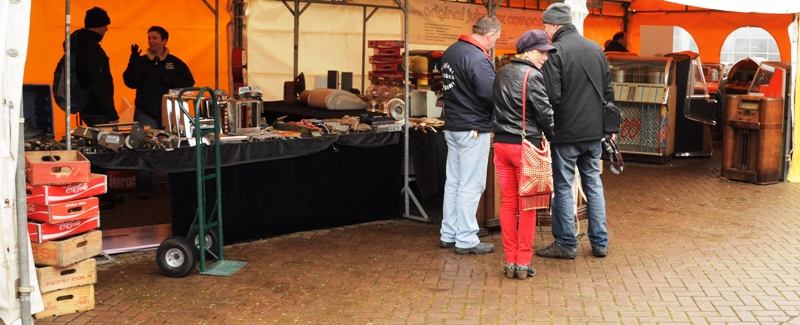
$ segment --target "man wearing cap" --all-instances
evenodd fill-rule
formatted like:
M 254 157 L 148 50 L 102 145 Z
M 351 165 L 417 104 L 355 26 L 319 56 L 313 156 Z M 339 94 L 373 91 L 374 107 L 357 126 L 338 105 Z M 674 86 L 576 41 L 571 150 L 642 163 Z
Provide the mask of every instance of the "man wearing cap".
M 90 126 L 118 121 L 119 118 L 114 105 L 114 92 L 113 79 L 110 72 L 108 57 L 100 45 L 101 40 L 108 29 L 110 19 L 106 11 L 98 7 L 94 7 L 86 11 L 84 22 L 84 28 L 76 31 L 71 35 L 71 55 L 76 55 L 76 73 L 81 86 L 89 90 L 86 106 L 80 111 L 80 116 L 84 123 Z
M 529 30 L 519 37 L 516 44 L 517 57 L 498 71 L 494 84 L 494 117 L 493 121 L 494 143 L 494 164 L 501 191 L 500 223 L 505 260 L 504 269 L 505 275 L 509 278 L 525 279 L 535 274 L 535 269 L 532 264 L 532 248 L 535 231 L 536 217 L 536 209 L 520 209 L 526 199 L 518 195 L 518 178 L 521 172 L 522 137 L 541 148 L 541 140 L 544 134 L 548 139 L 553 139 L 553 112 L 547 96 L 543 76 L 540 69 L 547 60 L 547 54 L 555 51 L 543 30 Z M 521 115 L 523 102 L 525 101 L 525 116 Z M 525 122 L 525 133 L 522 132 L 523 118 Z M 527 82 L 523 92 L 523 81 Z
M 551 142 L 553 165 L 554 197 L 551 208 L 554 243 L 536 251 L 536 255 L 544 257 L 575 259 L 577 248 L 575 221 L 575 204 L 572 190 L 576 164 L 580 173 L 582 188 L 587 198 L 589 226 L 588 233 L 593 255 L 597 257 L 605 257 L 608 252 L 608 240 L 604 194 L 600 174 L 601 140 L 604 136 L 603 123 L 603 101 L 613 102 L 613 92 L 608 64 L 601 47 L 580 35 L 571 21 L 570 9 L 565 3 L 552 3 L 543 14 L 544 29 L 550 37 L 557 52 L 552 55 L 543 68 L 550 102 L 553 108 L 555 136 Z
M 463 35 L 443 53 L 441 66 L 444 94 L 444 133 L 448 148 L 445 191 L 443 202 L 443 218 L 440 233 L 440 248 L 454 248 L 457 254 L 480 254 L 491 253 L 494 249 L 493 243 L 481 243 L 477 235 L 479 228 L 476 218 L 476 213 L 480 197 L 485 188 L 492 121 L 492 87 L 495 75 L 492 59 L 488 53 L 500 37 L 501 27 L 499 20 L 492 16 L 482 16 L 475 22 L 471 35 Z

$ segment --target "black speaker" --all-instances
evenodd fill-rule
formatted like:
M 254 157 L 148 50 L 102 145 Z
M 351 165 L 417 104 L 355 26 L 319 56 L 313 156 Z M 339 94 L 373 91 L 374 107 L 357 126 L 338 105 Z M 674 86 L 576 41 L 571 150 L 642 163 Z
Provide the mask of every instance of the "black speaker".
M 52 103 L 52 98 L 50 85 L 44 84 L 23 84 L 23 90 L 22 103 L 24 115 L 27 124 L 34 126 L 38 129 L 46 133 L 52 134 L 54 129 Z
M 339 79 L 339 72 L 335 70 L 328 70 L 327 84 L 327 88 L 332 89 L 338 89 Z
M 353 73 L 351 72 L 342 72 L 341 75 L 341 89 L 346 91 L 350 91 L 353 87 Z

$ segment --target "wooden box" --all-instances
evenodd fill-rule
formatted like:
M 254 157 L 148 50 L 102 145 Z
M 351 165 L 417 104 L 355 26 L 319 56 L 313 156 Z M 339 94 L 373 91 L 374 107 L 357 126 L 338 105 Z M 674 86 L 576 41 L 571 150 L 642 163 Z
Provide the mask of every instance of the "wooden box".
M 30 220 L 54 224 L 77 220 L 88 219 L 99 216 L 99 199 L 95 197 L 91 197 L 72 201 L 51 204 L 49 205 L 29 204 L 27 213 Z
M 99 228 L 100 224 L 100 216 L 96 216 L 88 219 L 77 220 L 56 224 L 40 223 L 32 221 L 28 222 L 28 231 L 31 242 L 40 243 L 48 241 L 81 234 Z
M 26 178 L 29 185 L 64 185 L 74 183 L 88 183 L 90 179 L 90 162 L 78 151 L 72 150 L 70 151 L 35 151 L 25 152 L 26 174 Z
M 42 293 L 46 293 L 62 289 L 92 284 L 96 283 L 97 278 L 96 273 L 96 261 L 92 257 L 76 264 L 64 268 L 54 267 L 40 267 L 36 269 L 40 290 Z
M 78 312 L 91 310 L 95 308 L 94 285 L 84 285 L 86 286 L 74 287 L 60 290 L 48 293 L 42 294 L 44 309 L 43 311 L 35 314 L 34 317 L 38 319 L 68 314 Z
M 75 200 L 88 197 L 101 195 L 107 193 L 107 179 L 106 175 L 98 174 L 91 174 L 89 183 L 77 183 L 66 185 L 45 185 L 39 186 L 27 185 L 27 204 L 50 204 Z
M 31 243 L 33 254 L 35 264 L 39 265 L 56 266 L 63 267 L 100 254 L 102 250 L 102 233 L 98 230 L 94 230 L 82 235 L 68 238 L 63 240 L 55 241 L 48 241 L 40 244 L 36 243 Z

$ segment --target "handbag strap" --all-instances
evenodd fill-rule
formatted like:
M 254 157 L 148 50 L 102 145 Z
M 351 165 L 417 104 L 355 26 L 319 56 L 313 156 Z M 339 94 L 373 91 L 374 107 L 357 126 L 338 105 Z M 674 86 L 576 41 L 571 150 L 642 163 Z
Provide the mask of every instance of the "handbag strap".
M 528 77 L 532 69 L 533 68 L 529 68 L 525 73 L 523 78 L 522 89 L 522 97 L 521 95 L 522 101 L 522 129 L 521 136 L 524 141 L 526 134 L 526 117 L 527 117 L 526 113 L 527 91 L 527 85 Z
M 579 64 L 587 76 L 593 87 L 598 95 L 601 99 L 604 105 L 608 104 L 607 103 L 599 88 L 583 64 L 579 60 Z

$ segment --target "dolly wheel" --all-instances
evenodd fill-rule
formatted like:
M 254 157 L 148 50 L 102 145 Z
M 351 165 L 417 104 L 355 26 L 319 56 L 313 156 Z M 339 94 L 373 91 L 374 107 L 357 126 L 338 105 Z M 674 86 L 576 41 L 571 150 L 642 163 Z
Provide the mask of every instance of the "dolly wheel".
M 193 270 L 195 263 L 195 254 L 192 246 L 187 238 L 177 236 L 173 236 L 165 240 L 159 245 L 156 256 L 158 265 L 164 275 L 171 277 L 183 277 Z
M 208 252 L 214 253 L 215 247 L 218 243 L 218 239 L 217 235 L 215 231 L 211 229 L 207 229 L 205 237 L 205 247 Z M 193 252 L 198 258 L 200 255 L 199 248 L 200 246 L 198 232 L 197 230 L 193 230 L 189 232 L 187 237 L 194 243 Z

